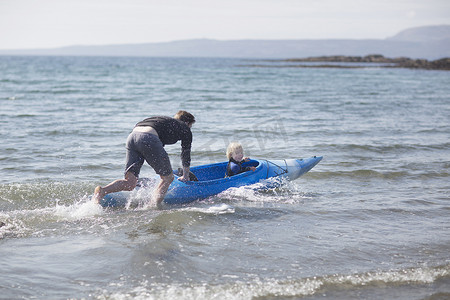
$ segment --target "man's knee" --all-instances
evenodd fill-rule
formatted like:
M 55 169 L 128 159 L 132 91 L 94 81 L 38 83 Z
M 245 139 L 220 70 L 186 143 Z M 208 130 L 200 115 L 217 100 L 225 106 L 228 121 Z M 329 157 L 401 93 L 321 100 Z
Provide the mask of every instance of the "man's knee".
M 126 192 L 127 191 L 131 191 L 136 187 L 136 183 L 131 183 L 129 181 L 125 187 Z
M 126 186 L 126 190 L 130 191 L 134 189 L 136 187 L 138 179 L 133 173 L 129 172 L 127 172 L 125 176 Z
M 161 176 L 161 178 L 164 182 L 169 184 L 173 182 L 174 178 L 174 174 L 172 173 L 166 176 Z

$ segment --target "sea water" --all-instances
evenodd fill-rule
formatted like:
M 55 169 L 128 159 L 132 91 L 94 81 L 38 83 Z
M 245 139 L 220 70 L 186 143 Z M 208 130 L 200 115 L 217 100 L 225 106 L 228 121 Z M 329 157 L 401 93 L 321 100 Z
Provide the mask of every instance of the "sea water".
M 88 57 L 5 57 L 0 57 L 0 283 L 0 299 L 386 299 L 449 299 L 450 290 L 450 73 L 445 71 L 397 69 L 365 66 L 357 69 L 277 67 L 277 63 L 266 63 L 267 67 L 252 67 L 256 61 L 235 59 Z M 227 143 L 240 141 L 247 156 L 265 159 L 301 158 L 319 155 L 325 158 L 306 175 L 277 189 L 258 191 L 248 188 L 231 189 L 213 197 L 186 205 L 165 207 L 158 211 L 150 205 L 151 189 L 139 204 L 118 210 L 101 208 L 88 200 L 95 187 L 123 177 L 126 137 L 137 122 L 152 115 L 172 115 L 182 109 L 193 113 L 197 120 L 193 128 L 192 166 L 224 161 Z M 174 168 L 180 167 L 180 143 L 166 146 Z M 141 177 L 155 177 L 154 171 L 146 164 L 141 171 Z

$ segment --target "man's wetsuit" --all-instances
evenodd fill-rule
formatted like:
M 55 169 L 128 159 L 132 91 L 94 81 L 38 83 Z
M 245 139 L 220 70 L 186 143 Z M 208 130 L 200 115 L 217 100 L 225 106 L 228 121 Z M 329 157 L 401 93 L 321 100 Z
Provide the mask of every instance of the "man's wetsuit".
M 127 156 L 125 172 L 132 172 L 137 178 L 144 160 L 154 169 L 156 173 L 162 176 L 167 176 L 172 173 L 172 169 L 168 155 L 163 147 L 168 144 L 174 144 L 181 139 L 182 150 L 181 155 L 181 159 L 183 167 L 189 167 L 191 159 L 190 155 L 191 151 L 192 137 L 192 133 L 189 127 L 186 123 L 170 117 L 162 116 L 154 116 L 137 123 L 135 127 L 144 127 L 148 126 L 153 128 L 157 132 L 158 136 L 151 133 L 133 131 L 129 136 L 127 140 Z

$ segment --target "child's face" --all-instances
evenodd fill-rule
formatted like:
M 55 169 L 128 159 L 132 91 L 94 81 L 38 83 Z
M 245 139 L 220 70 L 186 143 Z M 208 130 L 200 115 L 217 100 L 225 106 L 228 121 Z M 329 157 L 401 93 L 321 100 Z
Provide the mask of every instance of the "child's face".
M 234 151 L 232 155 L 232 158 L 237 161 L 241 161 L 243 159 L 244 153 L 243 155 L 243 151 L 242 149 L 238 149 Z

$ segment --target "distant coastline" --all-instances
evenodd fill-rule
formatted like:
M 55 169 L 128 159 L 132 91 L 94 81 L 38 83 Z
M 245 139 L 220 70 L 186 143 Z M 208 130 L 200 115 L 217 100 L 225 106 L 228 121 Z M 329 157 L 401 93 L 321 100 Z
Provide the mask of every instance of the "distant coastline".
M 155 43 L 99 45 L 78 45 L 47 49 L 24 49 L 0 50 L 0 56 L 73 56 L 148 57 L 234 58 L 266 60 L 264 59 L 285 59 L 293 57 L 326 57 L 342 59 L 339 55 L 350 57 L 352 61 L 357 56 L 367 56 L 377 60 L 381 58 L 370 54 L 379 54 L 385 57 L 408 57 L 416 60 L 393 61 L 394 66 L 401 67 L 431 69 L 440 69 L 449 70 L 442 65 L 446 61 L 428 62 L 422 60 L 428 60 L 432 61 L 450 57 L 450 25 L 439 25 L 437 26 L 426 26 L 407 29 L 391 37 L 384 39 L 317 39 L 304 40 L 300 39 L 286 40 L 253 40 L 249 39 L 235 40 L 194 39 Z M 328 64 L 335 65 L 336 61 Z
M 255 64 L 241 65 L 239 66 L 254 67 L 265 67 L 288 68 L 365 68 L 369 67 L 386 68 L 404 68 L 415 69 L 438 70 L 450 70 L 450 57 L 430 61 L 425 59 L 412 59 L 407 57 L 389 58 L 379 54 L 373 54 L 375 55 L 359 56 L 323 56 L 303 58 L 279 59 L 264 60 L 264 62 L 277 63 L 284 63 L 282 64 Z M 287 63 L 334 63 L 332 64 L 285 64 Z M 371 66 L 370 64 L 375 64 Z

